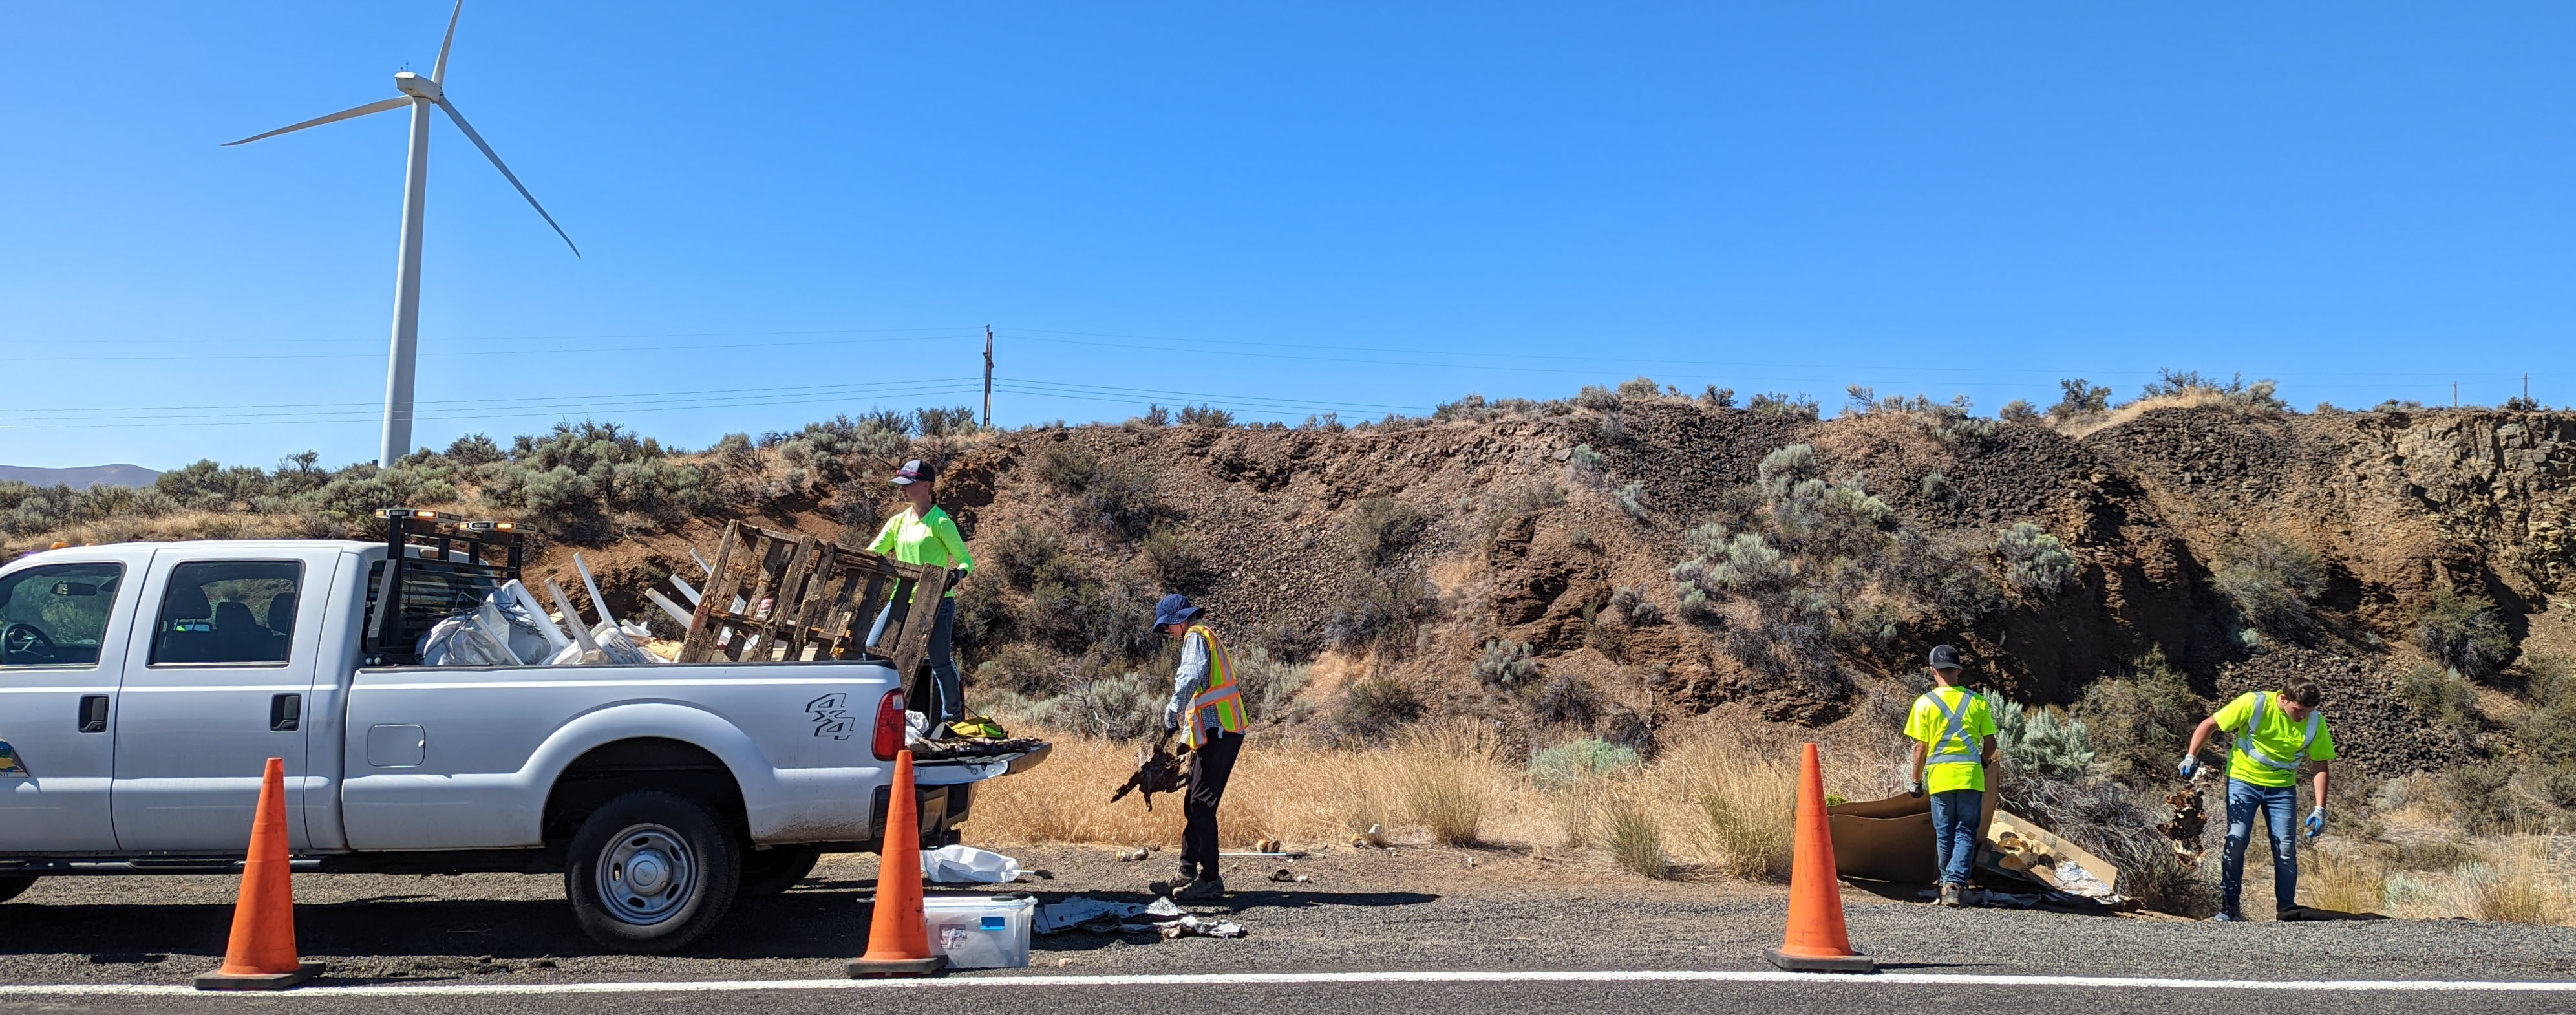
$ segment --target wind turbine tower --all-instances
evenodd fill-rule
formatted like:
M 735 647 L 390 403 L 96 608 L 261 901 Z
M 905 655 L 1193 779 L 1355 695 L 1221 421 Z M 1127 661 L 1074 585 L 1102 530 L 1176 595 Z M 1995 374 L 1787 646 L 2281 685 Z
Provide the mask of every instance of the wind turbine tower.
M 463 0 L 457 0 L 431 75 L 425 78 L 406 71 L 393 75 L 399 95 L 224 144 L 239 145 L 311 127 L 410 106 L 410 131 L 394 312 L 379 465 L 387 468 L 411 451 L 423 225 L 429 136 L 433 107 L 445 113 L 468 140 L 472 142 L 579 256 L 577 247 L 446 96 L 442 85 Z

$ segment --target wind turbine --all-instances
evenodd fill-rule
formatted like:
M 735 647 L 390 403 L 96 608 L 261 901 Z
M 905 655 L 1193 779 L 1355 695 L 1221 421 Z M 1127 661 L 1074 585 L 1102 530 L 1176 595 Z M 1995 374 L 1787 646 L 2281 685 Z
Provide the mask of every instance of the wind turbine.
M 444 94 L 442 84 L 463 0 L 457 0 L 431 75 L 425 78 L 406 71 L 393 75 L 399 95 L 224 144 L 239 145 L 311 127 L 411 106 L 411 123 L 395 307 L 379 465 L 388 468 L 411 450 L 422 237 L 431 108 L 441 109 L 579 256 L 578 248 Z

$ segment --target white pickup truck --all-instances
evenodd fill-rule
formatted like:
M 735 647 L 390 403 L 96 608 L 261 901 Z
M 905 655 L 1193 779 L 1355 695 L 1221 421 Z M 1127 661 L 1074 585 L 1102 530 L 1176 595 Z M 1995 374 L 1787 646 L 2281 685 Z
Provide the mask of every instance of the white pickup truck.
M 883 833 L 894 754 L 907 738 L 902 681 L 880 660 L 484 667 L 399 665 L 423 624 L 479 600 L 497 582 L 491 569 L 436 567 L 446 549 L 409 547 L 394 601 L 410 622 L 385 626 L 373 615 L 395 539 L 388 543 L 290 540 L 115 544 L 38 552 L 0 569 L 0 901 L 49 874 L 207 873 L 239 869 L 266 758 L 284 758 L 291 848 L 297 870 L 382 873 L 561 872 L 577 923 L 607 948 L 644 952 L 675 950 L 711 930 L 740 894 L 782 893 L 810 870 L 821 853 L 875 851 Z M 917 765 L 923 848 L 954 842 L 977 782 L 1037 763 L 1040 750 Z

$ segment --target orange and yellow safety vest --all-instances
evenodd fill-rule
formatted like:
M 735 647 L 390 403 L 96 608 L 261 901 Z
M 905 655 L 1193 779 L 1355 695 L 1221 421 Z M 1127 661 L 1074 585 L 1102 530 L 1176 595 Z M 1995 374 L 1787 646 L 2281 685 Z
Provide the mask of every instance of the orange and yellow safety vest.
M 1204 712 L 1212 709 L 1217 724 L 1223 731 L 1241 733 L 1245 727 L 1245 715 L 1239 687 L 1235 681 L 1229 656 L 1211 628 L 1204 625 L 1194 625 L 1188 631 L 1203 638 L 1209 653 L 1209 667 L 1203 689 L 1193 697 L 1183 717 L 1182 739 L 1192 750 L 1199 746 L 1205 725 Z

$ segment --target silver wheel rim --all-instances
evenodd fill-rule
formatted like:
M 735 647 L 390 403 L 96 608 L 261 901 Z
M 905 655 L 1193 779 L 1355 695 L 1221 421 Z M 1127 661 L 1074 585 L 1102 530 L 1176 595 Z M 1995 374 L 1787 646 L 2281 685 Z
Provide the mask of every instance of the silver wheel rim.
M 664 825 L 645 823 L 625 828 L 604 847 L 595 875 L 595 886 L 603 905 L 622 922 L 635 925 L 653 925 L 669 919 L 689 901 L 694 891 L 696 876 L 694 855 L 680 835 Z

